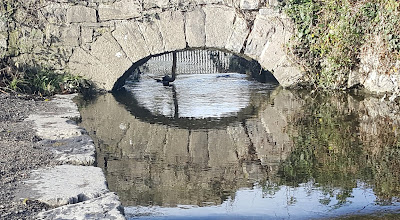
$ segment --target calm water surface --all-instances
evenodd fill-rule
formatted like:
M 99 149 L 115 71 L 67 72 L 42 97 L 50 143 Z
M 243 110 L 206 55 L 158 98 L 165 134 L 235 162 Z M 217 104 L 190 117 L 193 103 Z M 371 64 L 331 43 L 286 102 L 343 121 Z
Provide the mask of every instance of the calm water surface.
M 315 94 L 309 91 L 294 91 L 284 90 L 272 83 L 259 83 L 241 74 L 233 73 L 212 73 L 208 74 L 179 74 L 173 86 L 165 87 L 153 80 L 157 75 L 143 74 L 139 80 L 128 80 L 124 89 L 116 93 L 102 95 L 90 100 L 81 100 L 82 125 L 87 129 L 97 144 L 97 163 L 105 172 L 110 190 L 116 192 L 122 201 L 128 219 L 321 219 L 361 215 L 360 219 L 367 218 L 378 213 L 394 213 L 391 219 L 400 218 L 400 144 L 399 140 L 400 108 L 391 102 L 381 102 L 379 98 L 338 94 Z

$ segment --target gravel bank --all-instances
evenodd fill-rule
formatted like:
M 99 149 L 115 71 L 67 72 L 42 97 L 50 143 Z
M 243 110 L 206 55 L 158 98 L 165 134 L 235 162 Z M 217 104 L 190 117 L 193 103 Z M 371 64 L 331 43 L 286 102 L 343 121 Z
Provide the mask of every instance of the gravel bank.
M 52 153 L 44 149 L 36 143 L 41 140 L 35 135 L 35 131 L 31 122 L 24 121 L 30 114 L 54 108 L 44 101 L 36 100 L 29 96 L 18 96 L 6 94 L 0 94 L 0 219 L 34 219 L 36 214 L 41 211 L 50 209 L 47 205 L 34 201 L 29 201 L 25 203 L 15 200 L 15 190 L 22 184 L 21 181 L 25 180 L 29 177 L 29 173 L 33 170 L 38 168 L 56 165 Z

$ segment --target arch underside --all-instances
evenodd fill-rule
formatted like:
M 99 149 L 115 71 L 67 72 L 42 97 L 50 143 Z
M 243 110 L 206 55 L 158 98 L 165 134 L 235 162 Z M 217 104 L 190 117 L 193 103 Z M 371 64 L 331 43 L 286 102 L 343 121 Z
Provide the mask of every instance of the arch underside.
M 271 72 L 282 86 L 286 87 L 298 83 L 303 75 L 299 68 L 287 58 L 284 47 L 288 42 L 292 33 L 287 18 L 271 9 L 261 9 L 257 12 L 254 21 L 246 20 L 243 14 L 231 7 L 216 5 L 207 5 L 188 11 L 165 11 L 145 19 L 137 20 L 133 19 L 115 21 L 114 28 L 106 31 L 93 42 L 88 49 L 80 48 L 75 50 L 69 62 L 71 71 L 94 81 L 99 89 L 111 90 L 119 78 L 136 66 L 144 62 L 153 56 L 174 51 L 199 48 L 204 49 L 208 48 L 226 51 L 258 61 L 263 68 Z

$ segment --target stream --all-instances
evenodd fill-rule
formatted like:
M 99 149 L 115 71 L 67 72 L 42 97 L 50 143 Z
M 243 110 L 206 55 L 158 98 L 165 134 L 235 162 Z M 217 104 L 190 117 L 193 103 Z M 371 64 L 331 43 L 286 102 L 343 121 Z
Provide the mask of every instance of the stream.
M 79 103 L 83 126 L 96 143 L 97 165 L 104 170 L 110 190 L 117 193 L 125 209 L 127 219 L 318 219 L 375 216 L 386 215 L 390 219 L 400 219 L 400 107 L 394 103 L 363 94 L 341 93 L 330 93 L 283 89 L 273 80 L 257 80 L 237 68 L 232 71 L 231 57 L 225 54 L 212 55 L 222 62 L 217 62 L 213 59 L 199 68 L 188 65 L 184 54 L 178 54 L 178 69 L 176 80 L 167 87 L 154 80 L 167 74 L 172 62 L 166 57 L 151 61 L 127 80 L 123 89 L 110 93 L 80 99 Z M 187 58 L 196 59 L 197 54 L 188 54 Z

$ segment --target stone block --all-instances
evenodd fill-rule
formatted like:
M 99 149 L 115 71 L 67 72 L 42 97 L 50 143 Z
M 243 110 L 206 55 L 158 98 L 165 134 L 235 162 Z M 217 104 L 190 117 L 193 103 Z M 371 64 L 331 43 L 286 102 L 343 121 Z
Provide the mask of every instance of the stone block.
M 62 165 L 51 168 L 46 168 L 33 171 L 30 179 L 24 182 L 23 188 L 21 188 L 17 194 L 17 199 L 24 199 L 37 200 L 51 206 L 56 207 L 69 204 L 73 204 L 99 197 L 109 192 L 106 184 L 106 180 L 101 168 L 89 166 Z
M 258 60 L 261 55 L 264 51 L 263 52 L 264 48 L 269 48 L 267 47 L 271 44 L 271 40 L 272 36 L 276 31 L 275 23 L 270 19 L 265 16 L 258 14 L 254 22 L 254 24 L 251 32 L 248 38 L 244 54 L 256 60 Z M 278 42 L 272 42 L 275 44 Z
M 2 19 L 0 19 L 0 32 L 4 32 L 8 31 L 8 25 L 6 21 Z
M 157 18 L 153 17 L 151 19 L 140 22 L 138 22 L 139 29 L 141 32 L 145 40 L 147 47 L 152 55 L 160 54 L 161 53 L 165 52 L 163 39 L 158 23 Z
M 184 28 L 185 28 L 184 23 L 184 17 L 181 11 L 168 11 L 160 14 L 158 22 L 163 39 L 164 45 L 164 51 L 173 51 L 183 49 L 186 47 L 186 44 Z
M 186 41 L 189 47 L 194 48 L 200 47 L 204 47 L 206 44 L 205 23 L 205 14 L 203 10 L 199 7 L 192 11 L 186 12 L 185 15 L 185 25 Z
M 115 193 L 108 193 L 104 195 L 97 198 L 86 201 L 81 203 L 68 205 L 42 212 L 38 214 L 38 218 L 43 220 L 64 219 L 104 219 L 125 220 L 125 218 L 122 213 L 123 213 L 123 207 L 122 207 L 118 197 Z
M 94 32 L 93 28 L 87 27 L 81 27 L 81 39 L 82 43 L 91 43 L 93 40 L 93 36 Z
M 80 31 L 80 27 L 76 25 L 70 25 L 72 26 L 62 27 L 60 28 L 60 32 L 61 34 L 60 39 L 60 43 L 64 46 L 79 46 L 80 44 L 80 38 L 81 34 Z
M 0 33 L 0 48 L 7 48 L 8 44 L 7 43 L 8 36 L 7 35 L 9 34 L 5 33 Z
M 139 17 L 141 14 L 142 8 L 141 3 L 137 0 L 120 0 L 122 1 L 117 1 L 111 4 L 104 4 L 100 3 L 98 7 L 99 20 L 101 21 L 114 20 L 133 19 L 131 18 Z
M 143 1 L 143 6 L 144 10 L 154 8 L 166 8 L 169 4 L 170 1 L 168 0 L 143 0 L 142 3 Z
M 363 84 L 366 90 L 377 94 L 389 92 L 396 91 L 399 87 L 400 78 L 398 74 L 387 75 L 385 74 L 379 74 L 376 70 L 372 70 L 374 71 L 369 72 L 364 83 Z
M 37 135 L 43 139 L 54 140 L 59 140 L 81 135 L 85 131 L 73 123 L 70 123 L 70 119 L 61 116 L 57 117 L 46 115 L 30 115 L 26 120 L 34 122 L 37 130 Z
M 249 148 L 251 145 L 252 144 L 250 140 L 248 134 L 247 136 L 246 131 L 243 125 L 239 125 L 235 126 L 229 126 L 227 129 L 227 131 L 230 137 L 233 141 L 235 148 L 239 158 L 245 158 L 248 156 Z
M 79 5 L 75 5 L 77 6 L 71 6 L 71 7 L 67 9 L 67 22 L 70 23 L 74 23 L 93 22 L 97 22 L 97 19 L 96 10 L 91 8 Z
M 114 84 L 118 78 L 114 77 L 111 71 L 106 68 L 100 60 L 94 57 L 79 47 L 74 50 L 68 64 L 68 67 L 71 73 L 82 76 L 88 79 L 93 81 L 98 89 L 110 90 L 113 88 Z
M 111 33 L 125 52 L 132 62 L 135 62 L 150 55 L 150 52 L 147 46 L 142 34 L 136 21 L 130 20 L 132 21 L 126 21 L 116 22 L 116 29 Z
M 256 19 L 253 30 L 249 37 L 245 52 L 245 54 L 257 60 L 263 68 L 273 73 L 274 76 L 283 87 L 287 87 L 295 85 L 302 81 L 304 73 L 295 63 L 291 61 L 286 52 L 286 47 L 292 35 L 293 29 L 288 19 L 281 18 L 279 15 L 275 16 L 258 14 Z
M 44 7 L 40 9 L 42 14 L 46 20 L 48 22 L 51 24 L 56 24 L 60 25 L 66 23 L 67 21 L 67 12 L 68 6 L 69 5 L 60 3 L 52 2 L 47 2 L 45 6 Z
M 91 46 L 91 55 L 97 58 L 101 62 L 104 67 L 108 69 L 111 74 L 106 77 L 114 84 L 117 80 L 120 77 L 132 66 L 132 62 L 126 55 L 121 46 L 111 34 L 112 33 L 105 33 L 96 40 Z
M 247 22 L 242 16 L 236 15 L 236 17 L 235 22 L 233 26 L 233 30 L 231 35 L 228 39 L 227 43 L 225 47 L 226 49 L 231 51 L 235 53 L 240 53 L 244 45 L 244 43 L 248 35 L 250 30 L 248 27 Z
M 240 8 L 244 10 L 255 10 L 259 8 L 260 4 L 260 0 L 240 0 Z
M 224 49 L 225 45 L 232 33 L 235 14 L 235 9 L 230 7 L 222 6 L 207 6 L 203 9 L 206 15 L 205 18 L 206 47 L 213 48 L 217 48 Z

